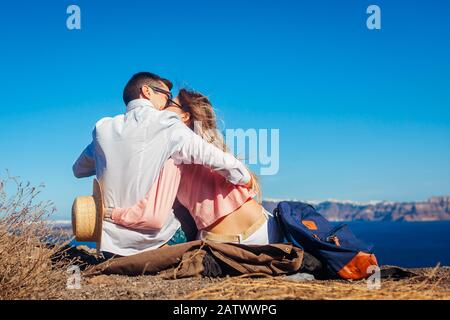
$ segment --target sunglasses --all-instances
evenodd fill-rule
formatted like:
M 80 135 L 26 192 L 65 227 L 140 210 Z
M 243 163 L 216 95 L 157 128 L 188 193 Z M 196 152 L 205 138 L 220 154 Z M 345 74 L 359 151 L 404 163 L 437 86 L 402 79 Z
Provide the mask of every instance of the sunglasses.
M 173 106 L 177 107 L 183 110 L 185 109 L 179 104 L 172 99 L 170 99 L 172 98 L 168 99 L 164 108 L 167 108 Z
M 152 90 L 156 92 L 161 93 L 167 96 L 168 100 L 168 101 L 173 99 L 173 96 L 171 92 L 157 87 L 155 86 L 149 86 Z

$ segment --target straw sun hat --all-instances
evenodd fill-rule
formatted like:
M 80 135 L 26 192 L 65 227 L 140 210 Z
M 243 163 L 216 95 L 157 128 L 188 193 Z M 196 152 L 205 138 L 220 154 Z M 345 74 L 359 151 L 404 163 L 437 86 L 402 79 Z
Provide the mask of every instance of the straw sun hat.
M 93 184 L 93 196 L 80 196 L 75 199 L 72 208 L 72 227 L 76 240 L 82 242 L 97 242 L 97 250 L 99 250 L 100 246 L 104 213 L 103 196 L 100 184 L 97 179 L 94 179 Z

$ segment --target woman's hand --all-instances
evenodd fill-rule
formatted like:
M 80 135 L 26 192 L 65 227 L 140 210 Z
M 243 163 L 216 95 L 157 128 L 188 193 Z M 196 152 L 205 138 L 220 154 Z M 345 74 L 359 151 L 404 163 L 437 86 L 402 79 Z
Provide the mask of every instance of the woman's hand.
M 253 188 L 253 179 L 254 181 L 253 175 L 250 175 L 250 179 L 249 181 L 244 187 L 250 190 L 251 189 Z

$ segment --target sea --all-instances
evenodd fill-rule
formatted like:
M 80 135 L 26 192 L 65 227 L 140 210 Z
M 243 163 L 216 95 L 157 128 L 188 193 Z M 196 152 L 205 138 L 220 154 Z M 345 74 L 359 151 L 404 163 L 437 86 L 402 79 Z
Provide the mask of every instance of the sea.
M 374 246 L 374 252 L 380 265 L 394 265 L 409 268 L 436 267 L 439 263 L 442 266 L 450 266 L 450 221 L 437 221 L 435 222 L 345 222 L 355 234 L 359 238 L 365 242 Z M 91 247 L 95 247 L 95 243 L 79 243 L 74 240 L 73 245 L 85 244 Z
M 358 237 L 365 242 L 374 246 L 374 251 L 380 265 L 393 265 L 411 268 L 432 267 L 439 265 L 444 266 L 450 266 L 450 221 L 437 221 L 435 222 L 347 222 L 353 232 Z

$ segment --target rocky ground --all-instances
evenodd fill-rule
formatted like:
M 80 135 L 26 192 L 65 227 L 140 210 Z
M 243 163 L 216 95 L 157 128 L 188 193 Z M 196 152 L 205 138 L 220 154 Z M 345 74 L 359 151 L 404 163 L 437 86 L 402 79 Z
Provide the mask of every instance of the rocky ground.
M 274 278 L 270 277 L 255 278 L 251 277 L 213 279 L 209 278 L 198 278 L 171 280 L 165 280 L 158 276 L 145 276 L 135 277 L 102 275 L 90 278 L 83 278 L 81 282 L 81 289 L 67 289 L 61 293 L 61 299 L 99 299 L 103 300 L 116 299 L 251 299 L 369 299 L 450 299 L 450 268 L 421 269 L 410 269 L 418 275 L 405 280 L 381 279 L 381 289 L 368 289 L 366 281 L 351 282 L 342 280 L 338 281 L 296 281 L 283 277 Z

